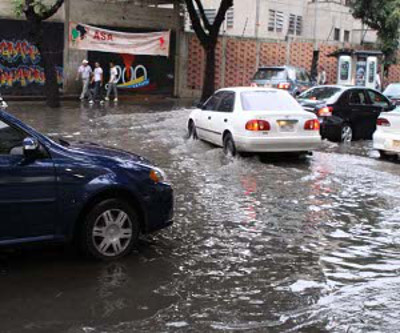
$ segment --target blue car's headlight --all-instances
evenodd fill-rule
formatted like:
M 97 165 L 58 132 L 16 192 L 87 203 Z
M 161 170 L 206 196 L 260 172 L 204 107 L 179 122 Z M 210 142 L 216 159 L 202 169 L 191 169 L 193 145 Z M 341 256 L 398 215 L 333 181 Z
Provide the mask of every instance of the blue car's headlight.
M 152 168 L 151 167 L 149 176 L 151 180 L 152 180 L 156 183 L 161 183 L 166 181 L 166 176 L 164 172 L 160 169 L 156 168 Z

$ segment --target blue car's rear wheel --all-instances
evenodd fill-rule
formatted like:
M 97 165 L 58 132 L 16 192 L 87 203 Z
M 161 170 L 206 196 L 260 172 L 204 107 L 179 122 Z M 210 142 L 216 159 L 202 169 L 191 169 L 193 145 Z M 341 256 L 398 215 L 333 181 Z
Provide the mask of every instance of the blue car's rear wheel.
M 138 216 L 134 209 L 124 201 L 117 199 L 110 199 L 99 203 L 95 206 L 87 216 L 82 232 L 82 248 L 87 254 L 98 259 L 107 260 L 120 258 L 130 253 L 138 238 L 139 232 L 139 221 Z

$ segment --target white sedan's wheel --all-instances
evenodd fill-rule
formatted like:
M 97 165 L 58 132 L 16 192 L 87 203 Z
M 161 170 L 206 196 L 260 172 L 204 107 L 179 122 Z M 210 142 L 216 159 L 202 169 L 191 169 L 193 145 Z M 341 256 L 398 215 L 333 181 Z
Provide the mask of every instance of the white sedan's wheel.
M 223 150 L 226 155 L 235 157 L 237 153 L 236 147 L 232 136 L 229 132 L 229 134 L 225 135 L 223 142 Z
M 198 138 L 197 134 L 196 127 L 193 121 L 190 121 L 188 125 L 188 138 L 192 138 L 193 140 L 197 140 Z

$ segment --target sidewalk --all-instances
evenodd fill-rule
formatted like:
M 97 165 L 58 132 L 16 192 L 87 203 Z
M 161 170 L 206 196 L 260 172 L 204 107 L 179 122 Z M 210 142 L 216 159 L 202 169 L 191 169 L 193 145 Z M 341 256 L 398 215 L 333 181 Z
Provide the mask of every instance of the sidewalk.
M 155 106 L 160 107 L 164 106 L 166 108 L 187 107 L 191 107 L 196 104 L 196 101 L 191 98 L 176 98 L 164 95 L 147 95 L 140 94 L 136 95 L 120 95 L 118 103 L 119 106 L 140 105 L 148 107 Z M 44 96 L 2 96 L 9 106 L 16 105 L 32 104 L 32 102 L 36 104 L 44 104 L 46 100 Z M 65 95 L 60 98 L 62 105 L 66 104 L 70 105 L 74 104 L 79 105 L 84 105 L 88 104 L 88 101 L 81 102 L 78 95 Z M 106 103 L 109 105 L 114 105 L 115 103 L 111 101 Z

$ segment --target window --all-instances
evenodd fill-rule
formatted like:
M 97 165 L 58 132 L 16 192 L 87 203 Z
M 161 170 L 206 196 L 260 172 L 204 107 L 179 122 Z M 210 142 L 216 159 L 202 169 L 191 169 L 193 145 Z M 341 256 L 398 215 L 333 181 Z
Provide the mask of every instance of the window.
M 400 97 L 400 84 L 391 84 L 385 89 L 384 94 L 390 98 L 393 97 Z
M 257 72 L 254 77 L 253 80 L 286 80 L 287 78 L 287 74 L 284 68 L 262 68 L 257 71 Z
M 242 107 L 244 111 L 293 111 L 302 110 L 301 106 L 299 105 L 297 101 L 286 92 L 274 91 L 257 91 L 241 92 L 241 99 Z
M 344 33 L 344 42 L 349 42 L 350 40 L 350 31 L 345 30 Z
M 345 81 L 350 79 L 350 61 L 344 59 L 340 65 L 340 79 L 341 81 Z
M 363 91 L 361 90 L 354 90 L 349 93 L 349 104 L 356 105 L 363 105 L 367 104 L 366 99 L 366 97 Z
M 389 103 L 384 96 L 371 90 L 367 90 L 369 96 L 373 105 L 382 107 L 386 107 L 385 108 L 389 106 Z
M 375 62 L 371 62 L 369 63 L 368 76 L 368 82 L 370 83 L 374 83 L 376 76 L 376 69 Z
M 202 110 L 209 111 L 214 111 L 216 110 L 223 95 L 223 92 L 217 92 L 217 93 L 210 97 L 203 106 L 202 109 Z
M 289 19 L 289 24 L 288 33 L 292 35 L 301 35 L 302 33 L 302 29 L 303 23 L 302 16 L 297 16 L 293 14 L 290 14 Z
M 299 96 L 298 99 L 305 100 L 312 100 L 325 101 L 329 99 L 342 92 L 341 88 L 331 87 L 320 87 L 312 89 L 311 89 L 304 93 Z
M 269 16 L 268 31 L 275 32 L 281 32 L 283 31 L 284 21 L 284 15 L 282 11 L 269 10 Z
M 213 24 L 216 16 L 216 9 L 204 9 L 205 15 L 207 18 L 210 24 Z
M 307 73 L 306 74 L 305 70 L 301 69 L 296 69 L 296 80 L 301 82 L 305 82 L 309 81 L 309 79 Z
M 0 155 L 7 155 L 11 154 L 16 155 L 22 155 L 22 142 L 26 136 L 23 132 L 16 129 L 1 121 L 0 122 Z
M 218 111 L 223 112 L 232 112 L 234 111 L 235 93 L 233 92 L 224 92 L 220 103 L 218 107 Z
M 227 29 L 233 29 L 234 27 L 234 7 L 231 7 L 227 12 L 226 21 L 226 25 Z
M 336 41 L 340 41 L 340 30 L 339 28 L 335 28 L 334 31 L 334 40 Z

